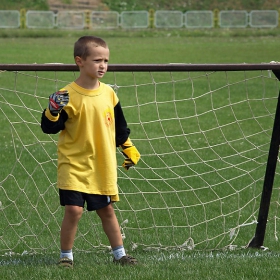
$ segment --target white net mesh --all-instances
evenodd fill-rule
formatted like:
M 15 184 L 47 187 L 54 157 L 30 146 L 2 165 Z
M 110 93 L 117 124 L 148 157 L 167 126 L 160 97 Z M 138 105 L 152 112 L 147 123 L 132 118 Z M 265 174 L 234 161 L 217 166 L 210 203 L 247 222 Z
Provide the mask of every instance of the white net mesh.
M 240 71 L 232 72 L 223 71 L 219 72 L 108 72 L 103 81 L 112 85 L 119 97 L 132 133 L 131 137 L 142 156 L 138 166 L 126 172 L 121 166 L 123 159 L 121 153 L 117 154 L 119 168 L 118 179 L 121 201 L 115 205 L 126 246 L 150 248 L 171 248 L 204 250 L 246 245 L 253 235 L 255 230 L 278 94 L 278 81 L 267 71 Z M 15 252 L 36 252 L 46 250 L 57 250 L 59 246 L 59 233 L 63 210 L 59 205 L 56 183 L 56 145 L 57 135 L 45 135 L 40 128 L 41 113 L 48 103 L 48 95 L 75 79 L 76 72 L 14 72 L 2 71 L 0 75 L 1 82 L 0 91 L 1 146 L 0 175 L 0 253 Z M 89 251 L 109 245 L 96 213 L 85 212 L 80 222 L 74 249 Z M 277 223 L 278 196 L 274 191 L 270 215 L 275 222 L 272 230 L 277 238 Z M 280 179 L 277 171 L 276 178 Z

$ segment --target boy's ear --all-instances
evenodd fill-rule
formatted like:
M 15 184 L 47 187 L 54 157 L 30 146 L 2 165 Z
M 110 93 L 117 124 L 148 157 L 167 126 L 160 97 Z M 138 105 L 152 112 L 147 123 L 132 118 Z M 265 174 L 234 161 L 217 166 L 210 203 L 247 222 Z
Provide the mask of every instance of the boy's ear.
M 74 58 L 76 64 L 79 66 L 80 66 L 82 61 L 81 57 L 77 56 Z

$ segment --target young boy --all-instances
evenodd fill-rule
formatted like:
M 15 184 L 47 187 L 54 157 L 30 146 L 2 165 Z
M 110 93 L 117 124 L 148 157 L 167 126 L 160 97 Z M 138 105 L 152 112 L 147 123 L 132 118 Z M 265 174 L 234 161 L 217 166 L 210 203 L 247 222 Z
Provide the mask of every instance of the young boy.
M 114 257 L 113 261 L 122 265 L 133 265 L 137 263 L 136 259 L 126 254 L 124 248 L 119 224 L 115 214 L 112 202 L 119 201 L 117 181 L 116 147 L 121 147 L 126 158 L 122 166 L 127 170 L 138 162 L 140 154 L 129 138 L 130 130 L 127 125 L 119 100 L 112 88 L 98 80 L 103 77 L 107 70 L 109 58 L 109 49 L 105 41 L 100 38 L 92 36 L 83 36 L 74 44 L 74 58 L 80 72 L 79 77 L 59 91 L 50 95 L 48 108 L 42 112 L 41 127 L 43 132 L 49 134 L 60 133 L 58 141 L 58 179 L 57 184 L 59 189 L 60 205 L 65 206 L 60 235 L 61 250 L 59 266 L 73 267 L 73 255 L 72 250 L 79 220 L 80 220 L 86 202 L 88 211 L 96 211 L 102 222 L 103 228 L 112 248 Z

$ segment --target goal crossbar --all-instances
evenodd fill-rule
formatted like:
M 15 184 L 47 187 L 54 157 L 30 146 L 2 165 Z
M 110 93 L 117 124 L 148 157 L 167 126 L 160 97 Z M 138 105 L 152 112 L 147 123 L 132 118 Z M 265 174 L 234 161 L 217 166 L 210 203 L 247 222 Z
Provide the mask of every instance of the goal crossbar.
M 276 63 L 246 64 L 247 63 L 237 64 L 195 64 L 173 63 L 168 64 L 110 64 L 108 67 L 108 71 L 127 72 L 148 72 L 146 71 L 155 72 L 172 72 L 201 71 L 205 72 L 210 71 L 238 71 L 271 70 L 280 70 L 280 64 Z M 78 71 L 77 65 L 73 64 L 48 63 L 44 64 L 0 64 L 0 70 L 5 71 L 71 71 Z

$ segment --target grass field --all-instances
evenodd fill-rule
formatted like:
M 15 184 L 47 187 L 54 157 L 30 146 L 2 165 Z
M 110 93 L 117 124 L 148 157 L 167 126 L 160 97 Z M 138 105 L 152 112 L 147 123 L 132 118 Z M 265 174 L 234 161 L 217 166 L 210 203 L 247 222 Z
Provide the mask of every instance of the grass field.
M 9 51 L 0 53 L 1 63 L 45 63 L 54 62 L 73 63 L 72 50 L 73 44 L 77 38 L 85 34 L 94 34 L 105 38 L 108 42 L 111 52 L 110 63 L 262 63 L 278 60 L 278 54 L 275 48 L 279 39 L 278 34 L 278 29 L 266 30 L 213 30 L 199 31 L 175 30 L 161 31 L 157 30 L 151 31 L 138 31 L 134 32 L 128 31 L 84 31 L 66 31 L 44 30 L 40 31 L 36 30 L 8 30 L 4 29 L 0 31 L 1 42 L 0 43 L 1 49 Z M 42 45 L 47 45 L 47 48 L 42 48 Z
M 58 230 L 62 214 L 56 197 L 55 180 L 51 175 L 55 169 L 55 139 L 42 134 L 38 126 L 41 111 L 46 105 L 48 95 L 58 86 L 74 79 L 73 73 L 28 73 L 18 74 L 2 72 L 0 76 L 0 96 L 2 132 L 0 138 L 1 147 L 0 178 L 0 256 L 1 279 L 92 279 L 97 278 L 114 279 L 273 279 L 279 276 L 279 245 L 277 239 L 277 226 L 273 215 L 277 215 L 277 191 L 272 198 L 273 205 L 266 235 L 265 244 L 270 250 L 241 249 L 253 237 L 255 225 L 241 226 L 252 221 L 257 214 L 278 89 L 277 83 L 265 73 L 213 73 L 208 75 L 191 73 L 191 81 L 187 73 L 108 73 L 103 81 L 112 84 L 116 81 L 120 86 L 118 93 L 133 132 L 132 136 L 143 157 L 138 169 L 125 173 L 120 170 L 119 181 L 123 197 L 118 210 L 119 220 L 129 219 L 128 226 L 124 225 L 128 250 L 139 259 L 141 265 L 134 268 L 118 268 L 111 263 L 111 256 L 104 245 L 108 245 L 97 221 L 86 213 L 77 236 L 74 271 L 67 271 L 56 268 L 55 263 L 58 256 Z M 202 36 L 192 36 L 188 33 L 164 32 L 156 34 L 121 34 L 117 37 L 110 32 L 98 33 L 108 42 L 111 51 L 110 64 L 169 63 L 265 63 L 278 60 L 279 52 L 278 36 L 249 36 L 231 36 L 225 32 Z M 73 43 L 83 32 L 70 32 L 59 36 L 29 38 L 24 36 L 1 38 L 0 43 L 0 63 L 73 63 Z M 194 251 L 173 249 L 168 247 L 182 244 L 190 234 L 195 237 L 197 247 Z M 238 233 L 234 239 L 238 249 L 232 251 L 224 248 L 229 244 L 228 229 L 237 226 Z M 164 250 L 146 250 L 151 245 L 164 246 Z M 133 253 L 131 242 L 136 242 L 139 246 Z M 213 94 L 207 94 L 210 85 Z M 21 94 L 15 95 L 15 87 Z M 42 169 L 47 175 L 42 176 Z M 7 116 L 13 124 L 8 123 Z

